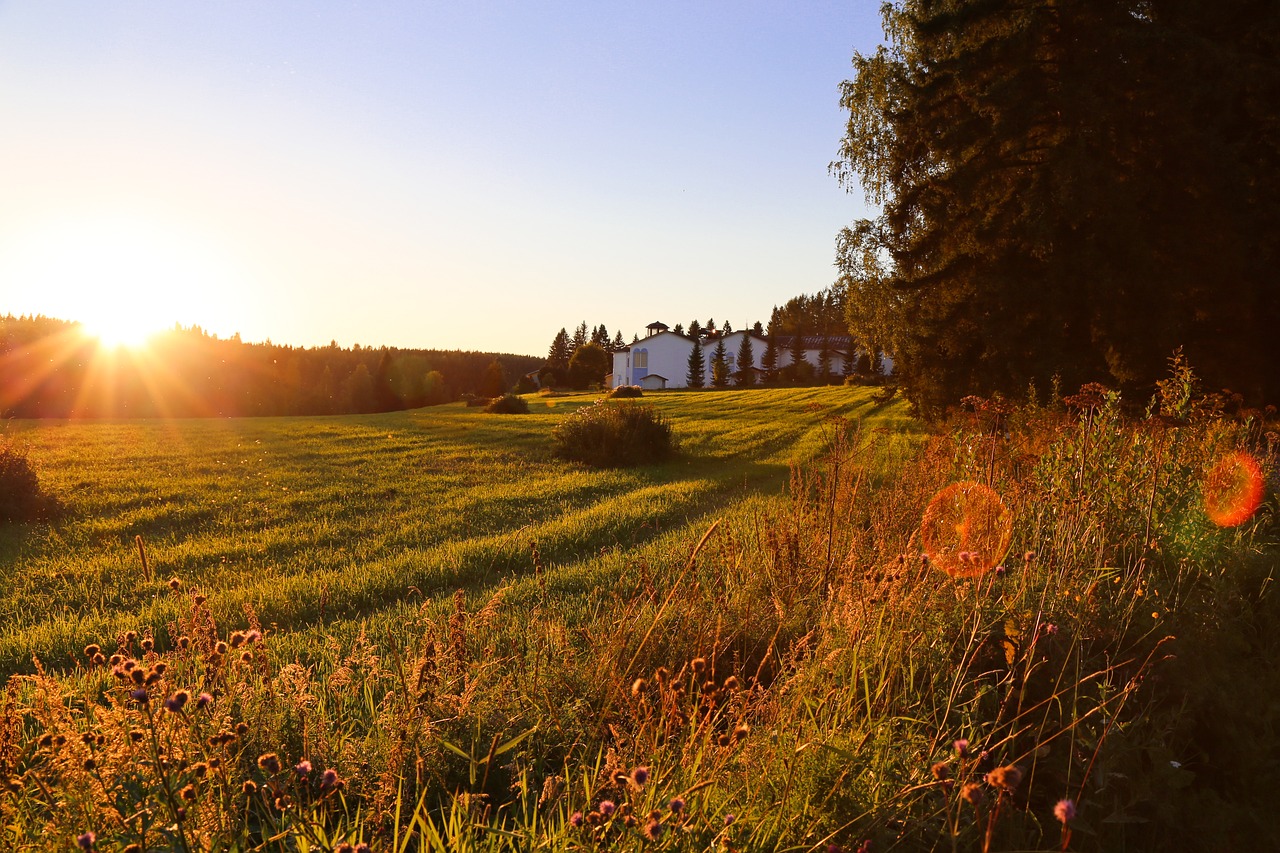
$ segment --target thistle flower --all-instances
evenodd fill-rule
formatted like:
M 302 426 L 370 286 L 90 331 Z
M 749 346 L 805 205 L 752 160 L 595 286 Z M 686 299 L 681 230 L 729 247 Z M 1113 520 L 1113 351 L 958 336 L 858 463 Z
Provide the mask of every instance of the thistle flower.
M 213 698 L 208 692 L 202 692 L 196 699 L 195 704 L 198 709 L 202 710 L 209 706 L 213 702 Z
M 1018 786 L 1022 779 L 1022 771 L 1017 766 L 1010 765 L 999 767 L 989 772 L 986 777 L 988 784 L 1010 793 Z
M 649 768 L 642 766 L 635 767 L 631 774 L 631 780 L 638 786 L 643 786 L 649 779 Z
M 678 815 L 684 811 L 686 804 L 685 800 L 679 797 L 677 797 L 670 800 L 669 804 L 669 808 L 671 812 Z
M 706 669 L 706 661 L 704 657 L 699 657 L 692 660 L 690 664 L 693 671 L 696 675 L 700 675 Z
M 242 786 L 243 793 L 247 795 L 252 795 L 256 793 L 258 789 L 257 784 L 251 780 L 246 780 Z
M 736 815 L 732 813 L 729 813 L 724 816 L 724 825 L 727 827 L 732 825 L 736 820 Z
M 93 851 L 96 841 L 96 834 L 91 831 L 87 831 L 77 837 L 77 846 L 86 851 Z
M 665 828 L 661 821 L 656 818 L 652 818 L 646 824 L 643 831 L 645 837 L 652 841 L 656 841 L 660 839 Z
M 182 711 L 189 698 L 189 694 L 184 690 L 179 690 L 166 700 L 164 704 L 165 709 L 171 713 L 178 713 Z
M 332 788 L 340 781 L 337 773 L 333 768 L 328 768 L 323 772 L 321 782 L 323 788 Z
M 293 768 L 296 773 L 301 777 L 305 777 L 310 774 L 313 768 L 311 763 L 309 760 L 303 759 L 297 764 Z
M 950 770 L 949 765 L 945 762 L 938 762 L 932 765 L 931 770 L 932 774 L 936 780 L 942 781 L 947 780 L 950 776 Z
M 581 828 L 584 823 L 584 816 L 582 811 L 575 811 L 570 818 L 570 824 L 576 828 Z
M 1064 825 L 1075 819 L 1077 812 L 1075 803 L 1070 799 L 1062 799 L 1055 805 L 1054 812 L 1056 818 Z
M 969 741 L 966 739 L 957 739 L 954 743 L 954 748 L 958 757 L 963 759 L 969 757 Z
M 601 814 L 607 817 L 613 814 L 616 808 L 616 804 L 610 800 L 604 800 L 599 803 L 598 809 Z
M 180 579 L 175 576 L 168 581 L 168 585 L 170 589 L 176 592 L 181 589 L 182 583 Z
M 258 766 L 267 773 L 273 775 L 279 773 L 281 768 L 277 753 L 265 753 L 258 758 Z
M 144 704 L 148 701 L 148 694 L 146 688 L 139 687 L 139 688 L 132 690 L 128 696 L 138 702 Z
M 187 784 L 180 792 L 180 796 L 183 800 L 190 801 L 194 801 L 198 795 L 194 784 Z
M 631 687 L 631 695 L 634 697 L 638 696 L 642 693 L 646 686 L 646 682 L 644 678 L 637 678 L 633 683 Z
M 964 785 L 961 790 L 961 797 L 976 807 L 982 803 L 985 799 L 985 793 L 980 784 L 975 782 L 969 782 Z
M 91 658 L 101 653 L 101 648 L 96 644 L 90 644 L 83 650 L 86 658 Z

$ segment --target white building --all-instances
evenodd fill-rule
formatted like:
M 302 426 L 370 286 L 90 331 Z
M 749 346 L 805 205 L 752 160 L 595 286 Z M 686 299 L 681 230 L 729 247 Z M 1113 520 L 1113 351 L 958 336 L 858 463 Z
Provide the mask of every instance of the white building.
M 609 386 L 638 385 L 647 390 L 688 387 L 689 358 L 694 346 L 694 338 L 672 332 L 664 323 L 656 322 L 646 327 L 648 336 L 613 354 L 613 371 L 608 381 Z M 749 335 L 752 340 L 753 367 L 759 371 L 768 343 L 767 337 L 748 331 L 738 331 L 727 334 L 716 333 L 700 339 L 704 363 L 704 386 L 710 387 L 712 383 L 712 361 L 717 345 L 723 341 L 731 374 L 738 371 L 737 359 L 743 338 Z M 857 353 L 849 351 L 851 340 L 846 336 L 807 336 L 803 339 L 804 359 L 818 370 L 825 346 L 829 372 L 840 377 L 850 371 Z M 778 336 L 774 342 L 777 349 L 777 369 L 792 364 L 791 348 L 795 340 L 790 336 Z M 892 360 L 883 356 L 885 375 L 892 373 Z

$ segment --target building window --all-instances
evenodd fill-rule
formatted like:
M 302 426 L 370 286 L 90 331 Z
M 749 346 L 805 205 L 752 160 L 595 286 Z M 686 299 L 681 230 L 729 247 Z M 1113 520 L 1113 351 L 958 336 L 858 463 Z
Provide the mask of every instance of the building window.
M 637 368 L 647 369 L 647 350 L 643 349 L 636 351 L 633 355 L 633 366 Z

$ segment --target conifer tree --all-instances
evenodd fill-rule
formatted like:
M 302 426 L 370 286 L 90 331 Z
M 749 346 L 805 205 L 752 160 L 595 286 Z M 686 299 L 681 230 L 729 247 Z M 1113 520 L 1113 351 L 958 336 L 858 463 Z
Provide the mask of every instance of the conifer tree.
M 689 325 L 688 332 L 688 336 L 696 340 L 700 338 L 702 333 L 702 327 L 697 319 L 694 319 Z
M 612 352 L 620 352 L 626 348 L 626 344 L 620 330 L 616 332 L 611 344 L 610 348 Z
M 700 340 L 695 336 L 693 340 L 693 345 L 688 358 L 688 370 L 686 378 L 687 386 L 693 388 L 702 388 L 705 384 L 705 360 Z
M 723 388 L 728 386 L 731 372 L 727 353 L 724 343 L 724 339 L 722 335 L 717 340 L 717 344 L 713 354 L 711 367 L 712 371 L 712 383 L 715 388 Z
M 677 323 L 675 327 L 671 331 L 678 335 L 684 335 L 684 329 L 683 324 Z
M 775 335 L 769 334 L 766 339 L 766 347 L 761 360 L 761 369 L 764 375 L 764 382 L 769 385 L 774 384 L 778 377 L 778 349 Z
M 583 320 L 577 328 L 576 328 L 570 343 L 569 355 L 571 359 L 573 354 L 581 346 L 589 341 L 587 323 Z
M 756 378 L 754 368 L 754 355 L 751 335 L 744 332 L 737 354 L 736 363 L 735 384 L 742 387 L 748 387 L 756 384 Z

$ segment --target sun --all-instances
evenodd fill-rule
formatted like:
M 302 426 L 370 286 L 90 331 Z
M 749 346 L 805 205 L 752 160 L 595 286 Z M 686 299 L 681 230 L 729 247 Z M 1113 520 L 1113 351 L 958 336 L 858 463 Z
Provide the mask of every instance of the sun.
M 39 313 L 80 323 L 85 334 L 97 339 L 104 348 L 143 348 L 151 337 L 178 324 L 210 326 L 214 317 L 224 314 L 219 305 L 228 283 L 227 266 L 205 240 L 159 218 L 118 213 L 98 214 L 45 221 L 23 236 L 21 257 L 6 270 L 6 276 L 22 282 L 40 306 Z

